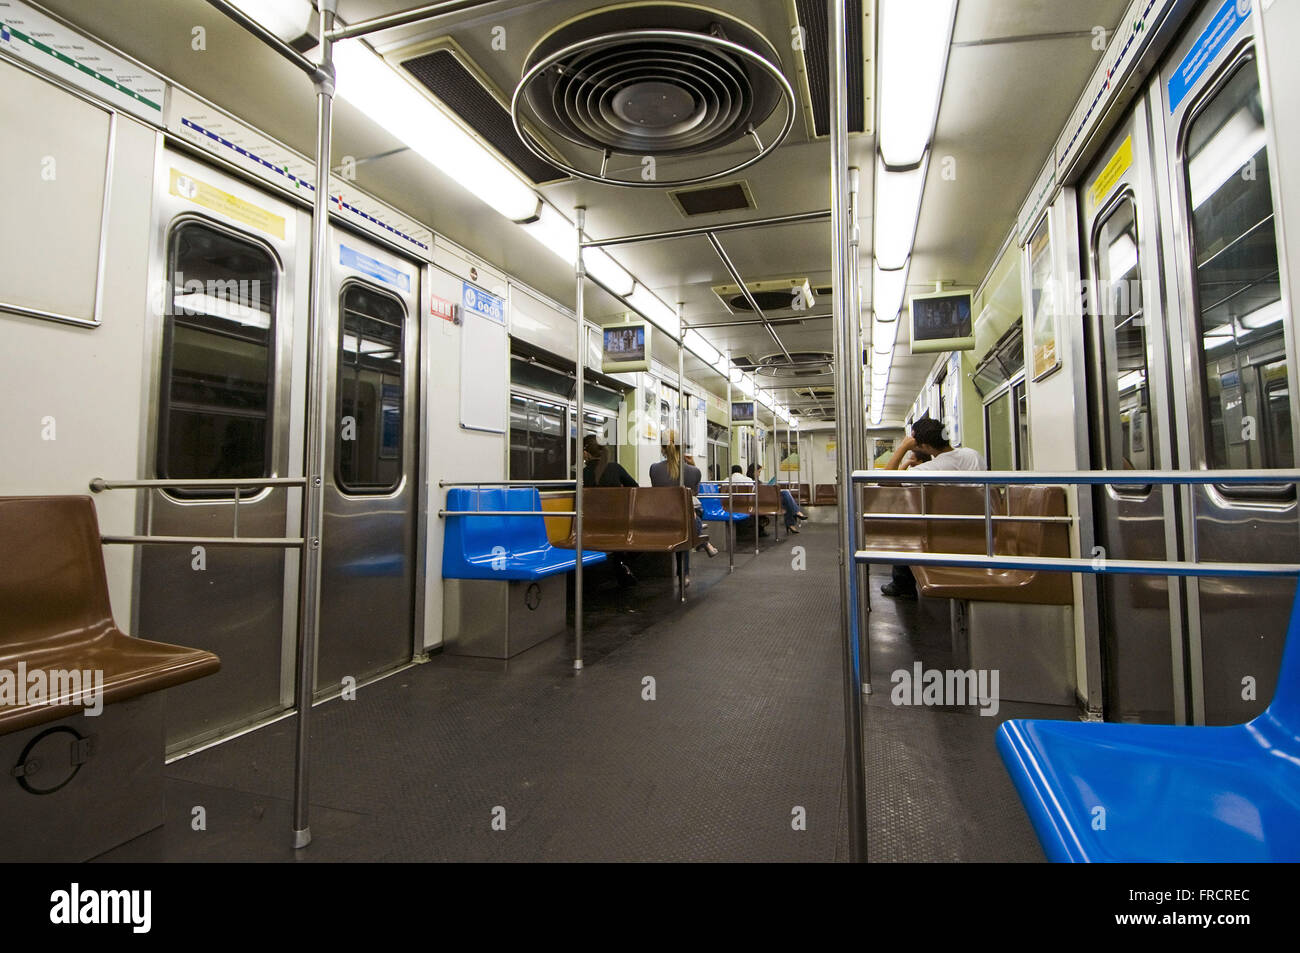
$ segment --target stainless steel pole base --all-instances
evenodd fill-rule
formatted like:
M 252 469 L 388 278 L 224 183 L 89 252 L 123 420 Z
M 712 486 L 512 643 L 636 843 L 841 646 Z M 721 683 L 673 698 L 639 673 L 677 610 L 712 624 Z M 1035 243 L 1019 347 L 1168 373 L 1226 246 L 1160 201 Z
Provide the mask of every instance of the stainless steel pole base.
M 306 847 L 311 843 L 312 839 L 310 828 L 293 831 L 293 845 L 294 849 L 301 849 Z

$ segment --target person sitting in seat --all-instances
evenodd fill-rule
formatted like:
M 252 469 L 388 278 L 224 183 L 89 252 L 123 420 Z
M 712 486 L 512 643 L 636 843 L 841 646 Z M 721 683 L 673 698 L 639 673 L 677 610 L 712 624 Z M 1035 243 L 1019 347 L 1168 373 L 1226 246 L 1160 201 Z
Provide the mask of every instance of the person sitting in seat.
M 698 512 L 699 505 L 698 496 L 702 475 L 701 471 L 691 463 L 682 463 L 679 449 L 676 445 L 674 433 L 670 431 L 668 435 L 668 443 L 661 445 L 661 452 L 665 459 L 651 465 L 649 473 L 652 486 L 665 487 L 684 485 L 691 491 L 693 503 L 696 509 L 694 516 L 696 536 L 703 536 L 703 524 Z M 706 543 L 697 550 L 707 552 L 710 558 L 717 555 L 718 550 L 711 543 Z M 683 575 L 685 585 L 689 586 L 689 552 L 684 557 Z
M 795 498 L 790 490 L 783 488 L 779 491 L 781 503 L 784 511 L 784 526 L 789 533 L 800 533 L 799 521 L 808 519 L 806 515 L 801 511 Z M 761 478 L 762 465 L 758 465 L 753 468 L 757 480 Z M 778 478 L 774 477 L 766 482 L 774 486 Z
M 938 421 L 925 417 L 913 423 L 912 433 L 901 442 L 884 468 L 890 470 L 908 469 L 914 471 L 934 470 L 957 471 L 979 471 L 987 469 L 984 458 L 974 449 L 952 447 L 946 434 L 946 428 Z M 882 594 L 891 597 L 913 600 L 918 599 L 915 578 L 909 566 L 895 564 L 892 568 L 892 581 L 880 587 Z M 904 458 L 914 453 L 924 454 L 927 459 L 902 467 Z
M 753 475 L 755 465 L 751 464 L 745 473 L 739 465 L 732 465 L 728 482 L 739 485 L 743 484 L 752 486 L 755 482 Z M 766 517 L 759 517 L 755 522 L 760 536 L 765 538 L 768 534 L 766 530 L 767 521 Z M 742 503 L 746 503 L 752 500 L 756 505 L 756 497 L 748 496 L 742 498 Z M 743 492 L 750 492 L 748 489 Z
M 618 462 L 609 460 L 607 447 L 601 444 L 595 434 L 588 434 L 583 440 L 583 454 L 584 466 L 582 478 L 583 487 L 638 487 L 638 483 Z M 626 553 L 616 552 L 608 554 L 607 563 L 613 566 L 619 585 L 625 587 L 637 584 L 637 580 L 628 564 Z

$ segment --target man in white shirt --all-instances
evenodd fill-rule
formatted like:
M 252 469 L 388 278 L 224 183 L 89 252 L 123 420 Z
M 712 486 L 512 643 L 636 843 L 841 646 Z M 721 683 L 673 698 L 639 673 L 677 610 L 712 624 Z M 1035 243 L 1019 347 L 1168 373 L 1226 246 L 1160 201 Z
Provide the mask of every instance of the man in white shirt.
M 981 471 L 987 469 L 984 458 L 974 449 L 952 447 L 940 422 L 927 417 L 914 422 L 911 434 L 902 441 L 884 469 L 899 470 L 906 455 L 914 451 L 927 455 L 930 459 L 905 467 L 913 471 Z M 895 564 L 892 568 L 892 582 L 881 587 L 882 595 L 904 599 L 917 600 L 916 580 L 909 566 Z

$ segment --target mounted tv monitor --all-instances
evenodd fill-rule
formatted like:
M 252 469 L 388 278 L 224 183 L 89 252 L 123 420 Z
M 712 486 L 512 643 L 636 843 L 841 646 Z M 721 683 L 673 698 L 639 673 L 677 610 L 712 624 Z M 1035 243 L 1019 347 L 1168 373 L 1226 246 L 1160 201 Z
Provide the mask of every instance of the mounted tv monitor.
M 910 302 L 911 322 L 911 339 L 910 350 L 911 354 L 972 350 L 975 346 L 973 327 L 972 296 L 970 292 L 943 292 L 912 297 Z
M 755 421 L 755 401 L 731 402 L 731 422 L 733 425 L 742 424 L 753 424 Z
M 648 370 L 650 366 L 650 346 L 651 330 L 647 322 L 633 322 L 607 326 L 602 329 L 603 335 L 602 371 L 606 373 L 622 373 Z

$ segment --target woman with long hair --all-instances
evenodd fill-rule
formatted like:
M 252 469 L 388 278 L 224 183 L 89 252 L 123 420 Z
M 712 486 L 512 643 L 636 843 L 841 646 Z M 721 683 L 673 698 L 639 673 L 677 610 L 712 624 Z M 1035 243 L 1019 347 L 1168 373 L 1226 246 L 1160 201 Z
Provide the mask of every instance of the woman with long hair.
M 583 439 L 583 455 L 584 465 L 582 473 L 583 487 L 637 487 L 638 483 L 618 462 L 610 460 L 608 448 L 600 443 L 597 435 L 589 434 Z M 610 552 L 606 562 L 613 567 L 619 585 L 624 587 L 637 584 L 637 580 L 627 561 L 628 554 L 619 552 Z
M 668 442 L 660 447 L 664 459 L 650 467 L 651 486 L 671 486 L 684 485 L 690 489 L 694 505 L 699 508 L 698 496 L 702 475 L 701 471 L 691 462 L 683 462 L 681 453 L 675 441 L 675 432 L 669 431 Z M 707 553 L 711 558 L 717 555 L 718 550 L 709 542 L 697 548 Z M 694 517 L 696 535 L 703 535 L 703 524 L 697 511 Z M 684 575 L 689 586 L 689 552 L 685 556 Z

